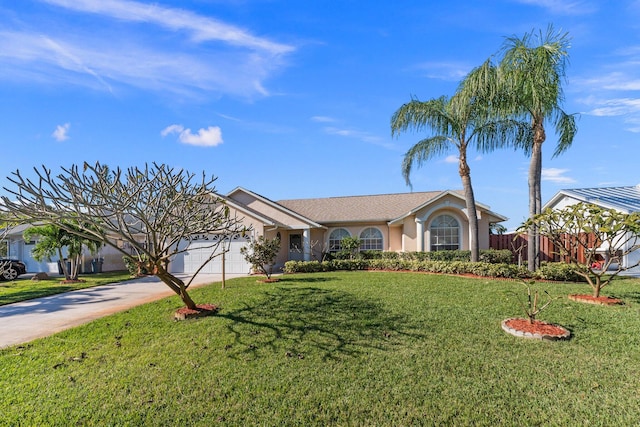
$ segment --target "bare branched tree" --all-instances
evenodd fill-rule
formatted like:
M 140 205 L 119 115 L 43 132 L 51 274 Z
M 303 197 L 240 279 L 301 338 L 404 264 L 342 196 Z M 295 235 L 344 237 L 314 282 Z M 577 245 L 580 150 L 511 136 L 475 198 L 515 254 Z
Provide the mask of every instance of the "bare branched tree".
M 187 291 L 196 274 L 220 252 L 226 250 L 225 246 L 233 235 L 247 231 L 238 218 L 232 215 L 224 200 L 214 192 L 215 177 L 208 178 L 203 172 L 201 180 L 189 172 L 154 163 L 143 168 L 134 167 L 124 170 L 111 168 L 98 162 L 94 164 L 73 165 L 56 174 L 46 167 L 34 168 L 36 178 L 28 178 L 18 170 L 8 178 L 14 188 L 4 188 L 11 195 L 2 197 L 6 209 L 13 216 L 31 223 L 48 223 L 85 238 L 101 242 L 114 248 L 124 255 L 132 257 L 138 264 L 157 277 L 176 293 L 189 308 L 197 308 Z M 196 240 L 207 242 L 199 247 L 209 248 L 211 255 L 197 270 L 190 280 L 185 282 L 168 271 L 169 262 L 177 255 L 186 251 L 190 242 Z

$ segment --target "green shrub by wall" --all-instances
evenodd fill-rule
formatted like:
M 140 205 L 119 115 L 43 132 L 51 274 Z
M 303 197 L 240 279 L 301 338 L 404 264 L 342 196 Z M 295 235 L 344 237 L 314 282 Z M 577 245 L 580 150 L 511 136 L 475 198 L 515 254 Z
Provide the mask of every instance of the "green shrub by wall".
M 358 259 L 350 260 L 336 259 L 324 262 L 312 261 L 288 261 L 284 268 L 284 273 L 304 273 L 343 270 L 371 270 L 427 272 L 449 274 L 471 274 L 484 277 L 511 278 L 511 279 L 528 278 L 561 281 L 583 281 L 584 279 L 577 275 L 573 266 L 562 263 L 544 263 L 539 270 L 532 274 L 523 266 L 507 263 L 472 262 L 455 260 L 451 261 L 437 260 L 404 259 L 400 256 L 396 257 L 391 256 L 372 259 Z

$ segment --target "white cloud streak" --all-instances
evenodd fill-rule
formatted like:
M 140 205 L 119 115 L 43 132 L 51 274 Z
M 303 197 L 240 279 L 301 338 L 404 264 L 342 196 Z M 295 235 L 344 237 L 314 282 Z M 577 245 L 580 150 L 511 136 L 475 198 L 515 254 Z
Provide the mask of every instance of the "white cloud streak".
M 10 29 L 11 22 L 0 23 L 0 80 L 46 84 L 80 85 L 115 93 L 124 87 L 131 87 L 166 95 L 178 95 L 211 100 L 212 96 L 231 95 L 243 97 L 270 96 L 264 82 L 286 65 L 285 56 L 296 47 L 252 35 L 249 31 L 182 9 L 168 8 L 131 1 L 113 0 L 42 0 L 63 9 L 51 19 L 58 19 L 57 25 L 30 30 L 28 25 Z M 73 25 L 65 11 L 96 14 L 97 21 L 105 24 L 86 27 Z
M 425 62 L 417 65 L 416 68 L 425 72 L 427 78 L 449 81 L 459 81 L 466 76 L 473 67 L 470 65 L 457 62 Z
M 446 163 L 458 163 L 459 159 L 459 157 L 455 155 L 450 155 L 446 157 L 445 157 L 443 161 Z
M 70 129 L 70 123 L 64 123 L 66 124 L 56 126 L 56 127 L 52 134 L 51 135 L 56 141 L 61 142 L 66 140 L 69 139 L 68 133 Z
M 591 1 L 569 1 L 565 0 L 561 1 L 555 0 L 515 0 L 519 3 L 542 7 L 550 11 L 551 13 L 565 15 L 581 15 L 593 13 L 598 10 L 597 6 Z
M 561 184 L 569 184 L 577 182 L 572 178 L 564 175 L 569 171 L 568 169 L 552 168 L 543 168 L 541 172 L 541 177 L 543 181 L 547 181 L 556 183 Z
M 287 53 L 293 50 L 292 46 L 277 43 L 251 35 L 248 31 L 209 17 L 204 17 L 183 9 L 162 7 L 157 5 L 125 0 L 41 0 L 46 3 L 71 10 L 95 14 L 132 22 L 143 22 L 157 25 L 173 31 L 181 30 L 190 33 L 193 39 L 198 42 L 207 41 L 221 41 L 246 48 L 263 50 L 275 55 Z
M 181 125 L 177 124 L 172 124 L 161 131 L 161 136 L 165 137 L 171 134 L 178 134 L 178 141 L 185 144 L 197 146 L 210 147 L 214 147 L 223 143 L 221 129 L 216 126 L 210 126 L 206 128 L 200 128 L 196 134 L 192 133 L 191 129 L 185 128 Z
M 356 139 L 361 141 L 367 143 L 380 146 L 389 149 L 397 149 L 394 145 L 377 136 L 371 134 L 367 132 L 349 129 L 344 129 L 333 127 L 325 127 L 324 130 L 327 134 L 334 135 Z

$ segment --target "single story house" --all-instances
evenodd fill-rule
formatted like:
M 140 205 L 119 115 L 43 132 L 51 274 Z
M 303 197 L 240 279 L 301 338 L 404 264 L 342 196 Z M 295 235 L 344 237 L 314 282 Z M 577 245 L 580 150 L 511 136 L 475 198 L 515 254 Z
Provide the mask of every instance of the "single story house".
M 469 224 L 463 191 L 435 191 L 392 194 L 301 199 L 274 201 L 246 189 L 239 187 L 224 195 L 219 195 L 227 204 L 232 214 L 242 219 L 244 224 L 251 227 L 251 234 L 231 236 L 224 259 L 226 273 L 249 273 L 251 268 L 239 251 L 252 239 L 262 235 L 268 238 L 280 237 L 281 249 L 276 260 L 276 268 L 281 268 L 287 260 L 321 260 L 323 252 L 334 252 L 341 249 L 341 240 L 348 235 L 358 237 L 362 242 L 361 248 L 365 250 L 396 251 L 430 251 L 460 249 L 469 249 Z M 193 273 L 209 256 L 211 250 L 206 238 L 201 241 L 191 241 L 187 250 L 173 259 L 169 268 L 172 273 Z M 34 242 L 21 241 L 21 232 L 12 231 L 10 238 L 10 255 L 21 259 L 28 265 L 28 271 L 52 271 L 55 265 L 35 262 L 30 256 L 30 247 Z M 491 211 L 487 205 L 477 203 L 480 248 L 489 248 L 489 231 L 492 224 L 505 221 L 506 217 Z M 105 247 L 99 256 L 105 258 L 104 271 L 116 269 L 121 265 L 121 257 L 113 249 Z M 218 256 L 203 269 L 202 273 L 221 273 L 223 257 Z
M 542 208 L 561 209 L 581 202 L 597 205 L 609 209 L 613 209 L 623 213 L 627 213 L 640 212 L 640 184 L 633 186 L 609 187 L 592 188 L 564 189 L 555 194 Z M 640 250 L 635 250 L 624 256 L 621 260 L 623 268 L 637 264 L 640 259 Z M 640 266 L 625 271 L 625 274 L 636 274 L 640 273 Z M 631 245 L 635 244 L 633 239 L 626 244 Z M 618 248 L 624 252 L 632 246 L 628 248 Z

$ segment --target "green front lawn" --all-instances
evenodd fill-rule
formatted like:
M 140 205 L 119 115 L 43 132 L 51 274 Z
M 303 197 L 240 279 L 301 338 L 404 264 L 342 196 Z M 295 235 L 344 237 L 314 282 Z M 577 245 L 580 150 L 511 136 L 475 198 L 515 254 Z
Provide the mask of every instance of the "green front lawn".
M 607 307 L 557 300 L 540 317 L 567 326 L 575 336 L 567 342 L 542 342 L 513 337 L 500 329 L 502 319 L 521 315 L 518 305 L 507 297 L 507 290 L 523 291 L 525 287 L 515 282 L 410 273 L 343 272 L 284 276 L 279 283 L 257 284 L 255 278 L 232 279 L 223 291 L 218 284 L 193 290 L 194 300 L 221 304 L 218 316 L 181 322 L 172 321 L 172 312 L 182 305 L 177 297 L 161 300 L 22 346 L 0 350 L 0 425 L 377 425 L 635 425 L 640 418 L 640 280 L 618 280 L 604 292 L 626 300 L 626 306 Z M 591 291 L 586 284 L 542 284 L 553 295 Z
M 65 279 L 57 277 L 46 280 L 34 281 L 27 278 L 19 278 L 13 281 L 0 281 L 0 306 L 3 305 L 46 296 L 111 283 L 120 282 L 131 279 L 130 273 L 126 271 L 121 271 L 117 272 L 109 272 L 96 274 L 82 275 L 79 278 L 84 282 L 70 283 L 61 283 Z

